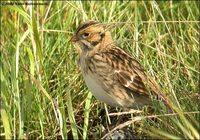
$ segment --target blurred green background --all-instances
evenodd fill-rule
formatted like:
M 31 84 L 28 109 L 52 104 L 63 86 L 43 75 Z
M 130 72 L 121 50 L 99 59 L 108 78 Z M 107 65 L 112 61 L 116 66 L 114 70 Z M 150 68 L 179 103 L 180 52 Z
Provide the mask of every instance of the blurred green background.
M 199 7 L 199 1 L 89 1 L 33 1 L 34 4 L 28 4 L 23 1 L 19 2 L 7 1 L 1 1 L 1 59 L 0 63 L 1 67 L 1 116 L 0 127 L 1 131 L 0 138 L 33 139 L 99 139 L 103 137 L 106 128 L 102 122 L 109 119 L 108 115 L 104 115 L 106 119 L 99 117 L 104 109 L 104 104 L 94 99 L 88 90 L 82 78 L 78 64 L 78 53 L 69 40 L 80 23 L 87 20 L 95 20 L 104 23 L 115 25 L 111 30 L 113 38 L 121 43 L 120 47 L 125 49 L 141 62 L 149 74 L 155 78 L 162 88 L 169 96 L 173 103 L 177 108 L 175 115 L 168 115 L 162 112 L 163 106 L 157 106 L 157 114 L 162 113 L 158 118 L 158 122 L 149 121 L 148 117 L 139 121 L 140 125 L 133 123 L 133 133 L 138 138 L 160 138 L 173 139 L 177 138 L 182 139 L 198 139 L 200 130 L 199 123 L 199 113 L 198 109 L 199 99 Z M 109 121 L 105 123 L 110 126 Z

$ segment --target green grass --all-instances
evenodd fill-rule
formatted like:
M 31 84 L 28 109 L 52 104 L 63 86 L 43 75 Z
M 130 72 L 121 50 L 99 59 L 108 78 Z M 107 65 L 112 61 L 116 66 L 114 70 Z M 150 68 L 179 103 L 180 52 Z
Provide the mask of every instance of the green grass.
M 104 108 L 103 103 L 93 98 L 87 88 L 84 82 L 77 64 L 78 58 L 78 54 L 70 41 L 69 41 L 78 25 L 85 20 L 95 20 L 113 25 L 111 30 L 113 38 L 119 42 L 121 47 L 127 50 L 137 59 L 142 63 L 148 73 L 155 78 L 161 87 L 168 95 L 176 109 L 174 114 L 168 114 L 165 110 L 164 105 L 155 103 L 156 112 L 156 116 L 149 115 L 142 116 L 140 113 L 137 119 L 132 116 L 132 121 L 128 120 L 130 124 L 134 125 L 133 130 L 137 138 L 141 138 L 198 139 L 200 130 L 199 121 L 199 81 L 199 18 L 198 1 L 160 1 L 156 2 L 152 1 L 139 2 L 135 1 L 126 2 L 114 1 L 93 1 L 89 2 L 83 1 L 60 1 L 56 2 L 50 2 L 46 5 L 31 6 L 25 5 L 8 5 L 1 3 L 1 59 L 0 63 L 1 67 L 1 96 L 0 101 L 1 105 L 0 138 L 15 138 L 19 139 L 26 138 L 32 138 L 53 139 L 57 138 L 70 139 L 82 139 L 99 138 L 103 137 L 104 133 L 103 127 L 107 130 L 104 124 L 106 119 L 106 126 L 110 125 L 106 114 L 101 113 Z M 158 121 L 152 121 L 151 117 L 156 117 Z M 112 117 L 110 117 L 112 123 Z

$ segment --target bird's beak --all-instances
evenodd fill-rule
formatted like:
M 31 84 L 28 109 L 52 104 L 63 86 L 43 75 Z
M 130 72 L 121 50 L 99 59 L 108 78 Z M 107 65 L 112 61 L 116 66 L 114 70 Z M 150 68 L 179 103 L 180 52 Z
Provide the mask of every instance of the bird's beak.
M 69 40 L 72 42 L 76 42 L 80 40 L 75 36 L 74 36 Z

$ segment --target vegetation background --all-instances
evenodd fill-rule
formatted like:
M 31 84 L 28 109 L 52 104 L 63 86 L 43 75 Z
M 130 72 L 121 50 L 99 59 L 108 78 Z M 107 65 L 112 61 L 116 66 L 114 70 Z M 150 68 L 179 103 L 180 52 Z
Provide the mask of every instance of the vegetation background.
M 1 92 L 0 103 L 1 107 L 0 134 L 0 138 L 30 139 L 90 139 L 94 138 L 98 139 L 103 137 L 105 130 L 108 131 L 109 121 L 108 113 L 110 112 L 110 107 L 105 107 L 103 103 L 94 99 L 84 83 L 77 64 L 78 54 L 70 41 L 69 41 L 78 25 L 85 20 L 96 20 L 104 23 L 113 24 L 114 26 L 111 30 L 113 37 L 123 45 L 119 45 L 128 51 L 143 64 L 148 73 L 152 75 L 157 81 L 170 98 L 176 110 L 174 114 L 164 113 L 165 108 L 162 104 L 155 106 L 157 116 L 147 115 L 132 115 L 132 131 L 137 138 L 195 139 L 199 139 L 199 134 L 200 130 L 199 123 L 199 62 L 199 1 L 155 1 L 150 1 L 52 1 L 1 1 L 1 58 L 0 62 L 1 76 Z M 157 121 L 151 121 L 151 117 L 156 117 Z M 103 109 L 107 109 L 107 112 L 102 114 Z

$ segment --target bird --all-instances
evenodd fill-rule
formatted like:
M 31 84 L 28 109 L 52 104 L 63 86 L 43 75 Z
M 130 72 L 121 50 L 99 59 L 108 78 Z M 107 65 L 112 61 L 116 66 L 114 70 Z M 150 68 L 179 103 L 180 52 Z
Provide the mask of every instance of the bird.
M 168 100 L 161 90 L 160 86 L 157 83 L 152 77 L 148 75 L 141 64 L 129 53 L 117 44 L 113 39 L 110 32 L 107 24 L 101 23 L 97 21 L 87 21 L 80 24 L 74 33 L 70 40 L 74 45 L 78 45 L 80 48 L 80 57 L 79 61 L 82 75 L 86 84 L 88 88 L 97 99 L 109 105 L 114 107 L 118 107 L 127 109 L 136 109 L 144 107 L 149 105 L 152 101 L 152 95 L 160 96 L 168 104 Z

